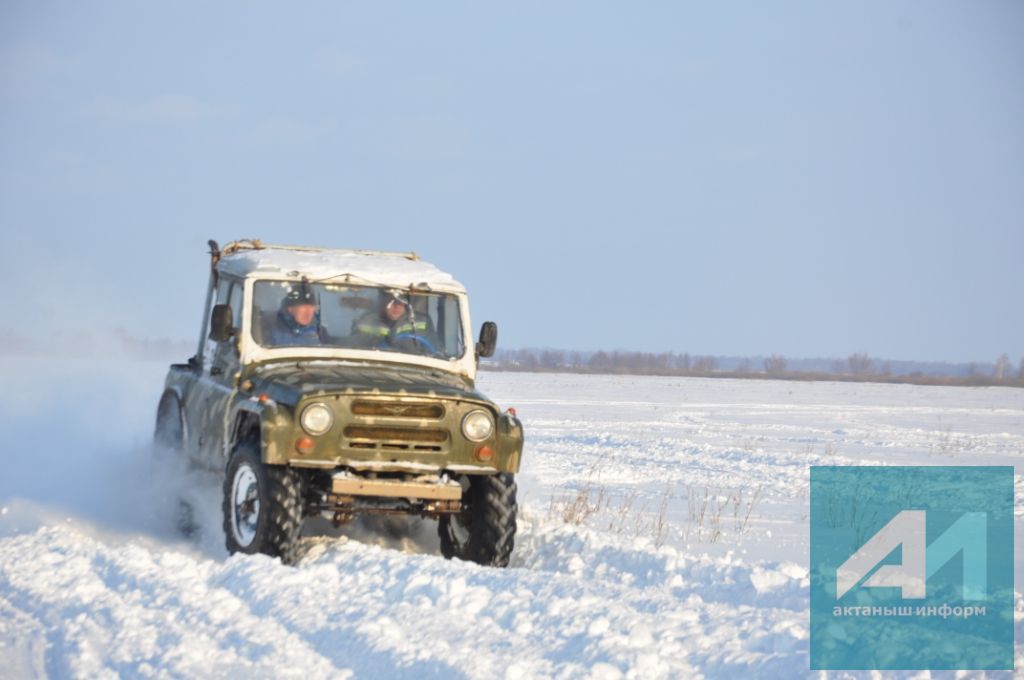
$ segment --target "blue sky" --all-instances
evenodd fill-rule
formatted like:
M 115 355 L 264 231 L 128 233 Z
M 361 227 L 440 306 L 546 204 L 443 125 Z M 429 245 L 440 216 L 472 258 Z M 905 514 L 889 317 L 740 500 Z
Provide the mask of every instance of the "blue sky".
M 6 2 L 0 5 L 0 260 L 9 294 L 0 301 L 1 327 L 20 327 L 29 308 L 34 328 L 64 331 L 120 325 L 143 337 L 193 337 L 205 278 L 205 240 L 253 237 L 279 242 L 416 251 L 462 280 L 472 292 L 475 321 L 498 320 L 502 345 L 843 357 L 858 350 L 886 358 L 969 361 L 1024 354 L 1024 3 L 992 2 L 529 4 L 268 3 Z

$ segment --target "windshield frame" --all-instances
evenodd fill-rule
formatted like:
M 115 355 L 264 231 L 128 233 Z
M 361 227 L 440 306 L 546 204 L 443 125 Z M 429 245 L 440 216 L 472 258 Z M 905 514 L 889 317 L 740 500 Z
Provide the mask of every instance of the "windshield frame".
M 306 359 L 329 360 L 351 360 L 367 362 L 408 364 L 435 368 L 449 372 L 458 372 L 474 380 L 476 369 L 476 354 L 469 312 L 468 297 L 464 291 L 433 286 L 423 293 L 453 295 L 458 304 L 460 330 L 462 338 L 462 355 L 448 359 L 404 352 L 373 349 L 361 349 L 332 346 L 305 346 L 265 347 L 257 343 L 253 330 L 255 319 L 255 287 L 257 283 L 268 282 L 294 284 L 302 281 L 301 276 L 264 276 L 260 277 L 245 277 L 242 326 L 238 333 L 243 365 L 272 360 L 299 360 Z M 357 284 L 340 284 L 371 288 L 396 288 L 388 285 L 375 285 L 361 282 Z M 327 283 L 322 281 L 309 281 L 314 285 Z

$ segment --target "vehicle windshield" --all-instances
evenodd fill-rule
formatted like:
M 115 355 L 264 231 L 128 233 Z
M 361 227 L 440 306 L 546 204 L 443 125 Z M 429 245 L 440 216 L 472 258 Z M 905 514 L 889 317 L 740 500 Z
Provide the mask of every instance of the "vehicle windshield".
M 302 346 L 386 351 L 449 359 L 462 357 L 465 351 L 458 299 L 455 295 L 346 284 L 282 281 L 258 281 L 254 284 L 252 334 L 256 343 L 267 348 Z

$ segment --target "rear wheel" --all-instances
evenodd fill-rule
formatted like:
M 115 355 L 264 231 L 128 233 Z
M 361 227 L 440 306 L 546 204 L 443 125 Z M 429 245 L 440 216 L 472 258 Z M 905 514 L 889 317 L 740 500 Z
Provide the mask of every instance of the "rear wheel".
M 293 564 L 297 557 L 298 540 L 302 521 L 301 492 L 301 480 L 295 471 L 285 467 L 265 465 L 260 459 L 258 445 L 250 439 L 239 444 L 229 460 L 224 481 L 223 501 L 224 528 L 228 552 L 250 554 L 261 553 L 280 558 L 284 564 Z
M 183 414 L 179 400 L 173 393 L 167 391 L 161 399 L 158 408 L 154 438 L 154 452 L 156 456 L 176 466 L 179 462 L 188 465 L 185 455 Z M 186 537 L 193 538 L 200 532 L 192 504 L 185 498 L 178 496 L 174 513 L 174 523 L 177 531 Z
M 177 397 L 172 393 L 168 392 L 161 398 L 158 408 L 154 438 L 154 444 L 158 454 L 169 454 L 181 457 L 184 449 L 184 430 L 181 406 Z
M 507 567 L 513 549 L 518 507 L 516 498 L 517 488 L 513 475 L 502 473 L 491 476 L 477 476 L 469 478 L 469 487 L 463 502 L 463 510 L 459 514 L 443 516 L 439 521 L 439 535 L 442 555 L 448 559 L 455 557 L 487 566 Z

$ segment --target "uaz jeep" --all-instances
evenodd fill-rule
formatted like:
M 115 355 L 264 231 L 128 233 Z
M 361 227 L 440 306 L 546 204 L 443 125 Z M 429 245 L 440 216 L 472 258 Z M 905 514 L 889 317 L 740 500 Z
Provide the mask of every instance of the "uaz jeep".
M 495 323 L 484 322 L 478 342 L 472 343 L 466 291 L 454 278 L 410 254 L 265 245 L 258 241 L 238 241 L 221 248 L 211 240 L 211 272 L 197 354 L 184 363 L 171 365 L 157 412 L 156 445 L 187 457 L 189 463 L 223 473 L 223 523 L 228 551 L 278 556 L 286 563 L 294 562 L 303 518 L 322 515 L 340 524 L 363 514 L 404 514 L 437 518 L 442 554 L 488 565 L 507 566 L 513 546 L 517 511 L 515 475 L 519 469 L 524 431 L 513 410 L 504 412 L 474 388 L 478 358 L 493 355 L 497 333 Z

